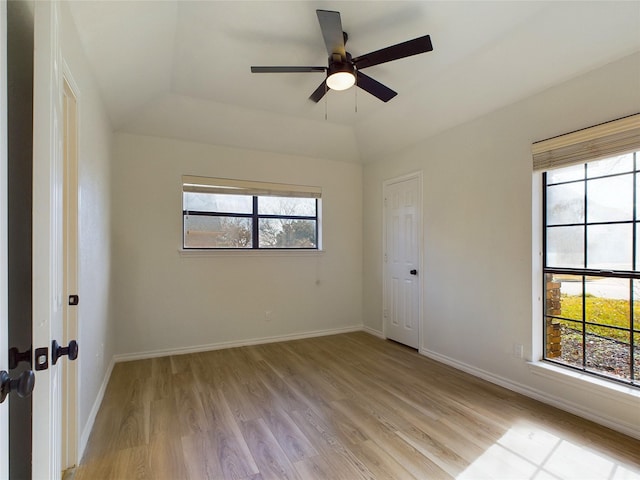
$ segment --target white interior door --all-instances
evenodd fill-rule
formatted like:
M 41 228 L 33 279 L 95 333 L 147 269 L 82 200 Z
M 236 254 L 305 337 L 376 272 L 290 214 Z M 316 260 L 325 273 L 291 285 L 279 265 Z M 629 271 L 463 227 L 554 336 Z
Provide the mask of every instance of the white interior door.
M 7 68 L 6 53 L 7 47 L 6 0 L 0 0 L 0 370 L 9 371 L 7 355 L 8 347 L 7 341 L 8 333 L 7 317 L 8 313 L 8 255 L 7 234 L 8 219 L 7 204 L 7 80 L 6 76 Z M 9 429 L 8 414 L 8 400 L 0 404 L 0 479 L 8 478 L 8 433 Z
M 387 338 L 397 341 L 413 348 L 419 349 L 421 308 L 420 255 L 421 221 L 421 189 L 422 181 L 420 173 L 410 176 L 388 181 L 384 183 L 384 227 L 385 231 L 384 254 L 384 303 L 383 307 L 384 325 L 384 333 Z
M 59 42 L 59 25 L 58 2 L 40 1 L 34 3 L 34 92 L 33 163 L 33 345 L 36 350 L 34 361 L 36 384 L 33 394 L 33 406 L 32 475 L 34 479 L 57 479 L 61 476 L 60 453 L 60 417 L 61 413 L 60 378 L 61 361 L 54 366 L 51 360 L 51 343 L 53 339 L 62 340 L 63 288 L 63 238 L 62 213 L 63 209 L 62 128 L 62 73 Z M 47 369 L 39 369 L 42 365 L 37 348 L 48 347 Z

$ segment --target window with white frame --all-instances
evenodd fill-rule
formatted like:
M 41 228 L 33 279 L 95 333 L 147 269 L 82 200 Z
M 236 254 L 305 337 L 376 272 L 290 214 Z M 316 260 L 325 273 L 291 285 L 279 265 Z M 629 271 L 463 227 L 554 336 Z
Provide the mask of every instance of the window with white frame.
M 544 288 L 543 325 L 543 352 L 544 360 L 585 372 L 640 387 L 640 114 L 533 144 L 534 170 L 542 171 L 543 227 L 542 231 Z
M 319 249 L 320 239 L 320 212 L 321 189 L 317 187 L 191 176 L 183 176 L 183 249 Z

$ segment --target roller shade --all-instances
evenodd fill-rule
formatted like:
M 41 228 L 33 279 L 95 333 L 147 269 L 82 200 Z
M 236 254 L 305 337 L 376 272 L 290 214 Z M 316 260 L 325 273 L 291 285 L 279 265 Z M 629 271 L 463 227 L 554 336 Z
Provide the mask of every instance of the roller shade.
M 320 187 L 284 184 L 231 179 L 190 176 L 182 176 L 183 192 L 222 194 L 248 195 L 255 196 L 274 196 L 308 198 L 321 198 L 322 191 Z
M 543 171 L 623 154 L 640 150 L 640 113 L 616 120 L 535 143 L 532 145 L 533 165 L 533 171 Z

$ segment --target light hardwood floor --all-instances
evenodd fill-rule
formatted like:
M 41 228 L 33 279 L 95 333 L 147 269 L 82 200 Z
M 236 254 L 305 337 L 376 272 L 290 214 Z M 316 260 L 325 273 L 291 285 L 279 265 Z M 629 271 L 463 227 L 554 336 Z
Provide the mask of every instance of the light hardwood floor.
M 640 478 L 640 442 L 425 358 L 410 349 L 360 332 L 348 334 L 116 364 L 81 465 L 76 469 L 75 480 L 96 479 L 439 479 L 453 478 L 562 479 L 619 479 Z

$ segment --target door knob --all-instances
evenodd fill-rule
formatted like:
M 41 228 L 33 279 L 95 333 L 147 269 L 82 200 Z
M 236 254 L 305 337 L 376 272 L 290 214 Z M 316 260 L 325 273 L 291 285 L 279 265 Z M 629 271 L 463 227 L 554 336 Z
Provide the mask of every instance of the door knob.
M 56 340 L 52 340 L 52 363 L 55 365 L 57 361 L 61 356 L 68 355 L 70 360 L 75 360 L 78 355 L 78 344 L 76 340 L 71 340 L 67 347 L 63 347 L 58 344 Z
M 0 373 L 0 403 L 2 403 L 10 392 L 16 392 L 20 398 L 28 397 L 33 391 L 35 380 L 35 376 L 32 370 L 28 370 L 21 373 L 17 379 L 11 379 L 9 375 L 6 371 L 2 370 Z
M 417 270 L 415 269 L 413 269 L 408 272 L 412 275 L 417 275 Z
M 18 366 L 20 362 L 28 362 L 31 366 L 31 348 L 21 353 L 16 347 L 11 347 L 8 352 L 8 357 L 9 369 L 12 370 Z

